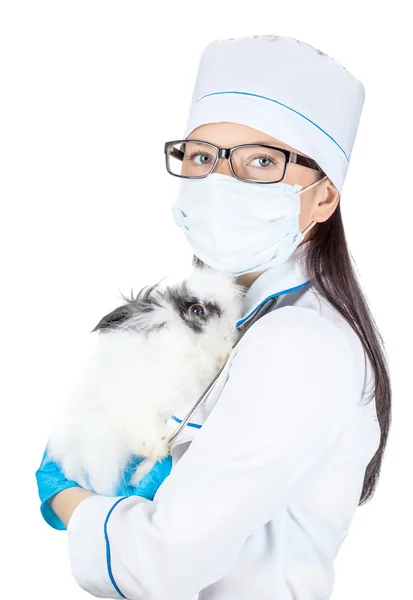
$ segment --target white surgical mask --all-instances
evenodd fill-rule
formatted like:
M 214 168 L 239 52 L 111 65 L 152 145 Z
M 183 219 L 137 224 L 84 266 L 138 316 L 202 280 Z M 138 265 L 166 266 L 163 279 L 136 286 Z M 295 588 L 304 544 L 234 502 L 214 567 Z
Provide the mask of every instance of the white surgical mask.
M 236 276 L 255 271 L 261 271 L 286 261 L 303 239 L 314 222 L 302 233 L 299 228 L 300 194 L 325 180 L 327 176 L 303 189 L 298 184 L 292 185 L 281 182 L 270 184 L 263 184 L 241 181 L 231 176 L 218 173 L 212 173 L 205 178 L 199 179 L 181 179 L 179 193 L 172 207 L 173 217 L 176 223 L 183 231 L 197 257 L 211 267 L 229 272 Z

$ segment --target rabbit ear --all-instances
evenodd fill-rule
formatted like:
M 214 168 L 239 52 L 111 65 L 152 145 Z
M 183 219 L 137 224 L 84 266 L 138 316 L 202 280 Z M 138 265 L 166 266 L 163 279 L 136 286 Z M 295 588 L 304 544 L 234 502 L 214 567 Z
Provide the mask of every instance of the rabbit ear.
M 205 263 L 198 257 L 195 255 L 193 255 L 192 264 L 193 267 L 197 269 L 211 269 L 211 267 Z
M 115 329 L 123 323 L 132 316 L 133 312 L 129 304 L 123 305 L 117 308 L 103 317 L 91 332 L 98 330 L 102 330 L 102 331 Z
M 174 319 L 175 315 L 173 308 L 165 299 L 165 291 L 159 289 L 160 281 L 151 286 L 144 286 L 134 297 L 132 292 L 130 298 L 123 295 L 122 296 L 127 302 L 102 318 L 93 330 L 109 331 L 117 329 L 146 333 L 164 326 L 167 323 Z

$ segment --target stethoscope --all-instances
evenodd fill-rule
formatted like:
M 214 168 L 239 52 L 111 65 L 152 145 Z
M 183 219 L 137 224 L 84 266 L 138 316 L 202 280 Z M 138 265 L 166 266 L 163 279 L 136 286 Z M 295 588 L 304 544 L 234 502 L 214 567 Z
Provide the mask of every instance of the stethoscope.
M 195 403 L 182 421 L 170 437 L 168 441 L 168 448 L 184 428 L 206 398 L 211 389 L 225 367 L 229 358 L 228 357 L 204 391 Z M 245 328 L 241 332 L 232 347 L 232 351 L 236 347 L 240 340 L 254 323 L 265 314 L 273 309 L 277 303 L 279 296 L 275 296 L 265 301 L 258 309 L 256 313 Z

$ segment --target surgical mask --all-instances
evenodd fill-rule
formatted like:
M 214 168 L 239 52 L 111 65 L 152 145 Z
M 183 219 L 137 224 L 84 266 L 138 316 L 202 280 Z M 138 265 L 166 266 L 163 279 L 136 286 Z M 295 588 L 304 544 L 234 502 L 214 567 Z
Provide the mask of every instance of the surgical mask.
M 236 276 L 255 271 L 261 271 L 286 261 L 304 238 L 306 233 L 316 222 L 311 223 L 303 233 L 299 230 L 300 194 L 325 180 L 327 176 L 303 189 L 299 184 L 291 185 L 281 182 L 270 184 L 263 184 L 241 181 L 231 176 L 218 173 L 212 173 L 205 178 L 197 179 L 181 179 L 179 193 L 171 208 L 175 222 L 181 228 L 188 240 L 196 256 L 211 267 L 229 272 Z

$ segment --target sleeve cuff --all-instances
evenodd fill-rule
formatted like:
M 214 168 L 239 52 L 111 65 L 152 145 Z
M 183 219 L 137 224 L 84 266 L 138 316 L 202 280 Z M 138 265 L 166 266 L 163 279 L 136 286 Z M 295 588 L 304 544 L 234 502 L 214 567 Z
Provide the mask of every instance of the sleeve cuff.
M 127 500 L 131 501 L 131 497 L 111 497 L 96 495 L 85 498 L 76 508 L 72 514 L 67 528 L 69 556 L 73 576 L 80 587 L 96 597 L 118 599 L 127 597 L 123 593 L 112 571 L 110 540 L 107 533 L 107 524 L 113 511 L 120 502 Z M 132 502 L 150 502 L 146 498 L 134 496 Z

